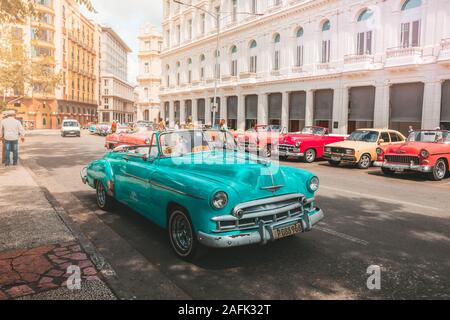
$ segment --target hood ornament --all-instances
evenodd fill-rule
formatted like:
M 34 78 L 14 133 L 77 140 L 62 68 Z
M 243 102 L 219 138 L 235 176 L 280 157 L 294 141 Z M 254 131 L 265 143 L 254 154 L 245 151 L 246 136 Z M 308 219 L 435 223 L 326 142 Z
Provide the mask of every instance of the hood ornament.
M 284 185 L 275 185 L 277 186 L 273 185 L 275 186 L 261 187 L 261 190 L 269 191 L 274 193 L 284 187 Z

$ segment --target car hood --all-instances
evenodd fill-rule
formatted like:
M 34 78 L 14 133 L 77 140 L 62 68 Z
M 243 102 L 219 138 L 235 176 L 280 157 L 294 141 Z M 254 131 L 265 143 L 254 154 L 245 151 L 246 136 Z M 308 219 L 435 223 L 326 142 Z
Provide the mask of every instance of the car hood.
M 391 154 L 412 155 L 416 156 L 419 155 L 420 151 L 424 149 L 432 153 L 438 151 L 442 145 L 434 143 L 414 142 L 407 142 L 402 144 L 390 145 L 385 148 L 385 153 Z
M 288 134 L 280 136 L 279 141 L 280 144 L 290 144 L 295 143 L 299 141 L 314 141 L 320 139 L 320 136 L 318 136 L 310 134 Z
M 357 150 L 375 148 L 378 144 L 374 142 L 370 142 L 352 141 L 346 140 L 344 141 L 338 142 L 336 143 L 328 144 L 327 147 L 332 147 L 345 148 Z
M 277 162 L 268 161 L 264 159 L 253 155 L 240 152 L 209 152 L 199 153 L 171 159 L 160 159 L 160 166 L 167 166 L 167 172 L 174 170 L 179 174 L 184 176 L 187 180 L 189 176 L 194 176 L 208 183 L 209 189 L 232 187 L 242 202 L 270 196 L 301 192 L 306 194 L 308 191 L 301 187 L 306 185 L 306 180 L 313 175 L 303 170 L 295 169 L 297 174 L 286 174 L 289 169 L 279 166 Z M 281 188 L 273 192 L 264 188 L 281 185 Z M 301 177 L 304 177 L 305 183 L 301 184 Z

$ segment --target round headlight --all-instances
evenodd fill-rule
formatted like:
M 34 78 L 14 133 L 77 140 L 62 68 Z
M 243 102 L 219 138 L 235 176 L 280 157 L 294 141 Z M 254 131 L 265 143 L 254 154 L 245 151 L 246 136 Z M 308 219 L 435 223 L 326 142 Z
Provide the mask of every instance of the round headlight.
M 422 158 L 426 159 L 427 158 L 429 157 L 429 152 L 426 150 L 421 150 L 420 154 Z
M 308 187 L 311 192 L 316 192 L 319 188 L 320 183 L 319 182 L 319 178 L 315 176 L 310 180 L 309 185 Z
M 330 153 L 331 152 L 331 148 L 330 147 L 326 147 L 325 150 L 325 152 Z
M 225 207 L 227 205 L 228 201 L 228 197 L 226 193 L 221 191 L 216 193 L 215 193 L 212 199 L 212 206 L 217 209 L 221 209 Z
M 377 148 L 376 151 L 378 155 L 382 155 L 383 154 L 383 150 L 381 148 Z
M 301 144 L 300 140 L 299 142 L 298 140 L 295 145 L 298 149 L 299 148 Z

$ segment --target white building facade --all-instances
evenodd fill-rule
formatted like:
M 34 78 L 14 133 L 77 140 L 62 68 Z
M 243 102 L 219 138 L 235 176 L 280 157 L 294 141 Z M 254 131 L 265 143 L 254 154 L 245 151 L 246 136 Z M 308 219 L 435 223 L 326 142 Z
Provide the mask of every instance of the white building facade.
M 199 123 L 211 124 L 215 81 L 217 77 L 218 107 L 216 119 L 225 118 L 232 129 L 247 129 L 257 124 L 279 124 L 294 132 L 307 125 L 327 126 L 332 132 L 344 134 L 363 127 L 391 128 L 406 132 L 409 126 L 420 128 L 450 127 L 450 0 L 227 0 L 207 1 L 193 0 L 188 2 L 212 12 L 226 12 L 221 15 L 220 24 L 219 51 L 216 53 L 216 21 L 203 11 L 164 0 L 164 7 L 161 99 L 162 115 L 171 125 L 177 121 L 184 123 L 189 115 Z M 219 55 L 219 65 L 215 63 L 215 54 Z
M 101 100 L 98 111 L 99 115 L 99 121 L 109 123 L 116 120 L 122 123 L 134 122 L 136 120 L 134 100 L 134 87 L 127 82 L 128 68 L 128 54 L 132 51 L 121 38 L 117 34 L 114 30 L 108 27 L 101 27 L 101 38 L 100 49 L 101 53 L 100 68 L 100 92 Z
M 150 24 L 147 24 L 142 27 L 138 38 L 139 42 L 139 51 L 138 55 L 139 67 L 137 94 L 138 92 L 137 111 L 137 120 L 153 121 L 155 119 L 159 119 L 160 115 L 160 102 L 159 97 L 161 81 L 161 64 L 160 55 L 162 48 L 162 35 L 157 31 L 155 27 Z

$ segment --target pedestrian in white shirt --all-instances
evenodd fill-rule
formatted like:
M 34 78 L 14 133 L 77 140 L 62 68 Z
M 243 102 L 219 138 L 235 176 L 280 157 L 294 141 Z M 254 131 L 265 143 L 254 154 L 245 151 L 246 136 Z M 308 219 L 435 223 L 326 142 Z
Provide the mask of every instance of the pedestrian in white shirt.
M 16 166 L 18 162 L 18 147 L 19 137 L 23 143 L 25 140 L 25 131 L 20 121 L 15 118 L 15 111 L 7 111 L 5 119 L 1 120 L 0 125 L 0 137 L 5 145 L 5 155 L 6 159 L 5 162 L 5 166 L 10 166 L 11 162 L 10 153 L 13 152 L 13 165 Z

